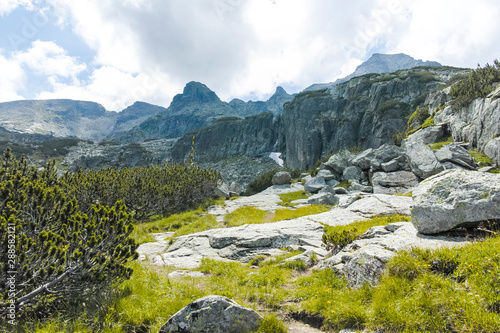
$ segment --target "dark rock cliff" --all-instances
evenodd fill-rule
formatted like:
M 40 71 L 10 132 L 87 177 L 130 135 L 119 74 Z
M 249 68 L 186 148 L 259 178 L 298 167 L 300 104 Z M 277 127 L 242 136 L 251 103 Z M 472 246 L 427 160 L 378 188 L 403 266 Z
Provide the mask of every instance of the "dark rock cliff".
M 231 117 L 232 118 L 222 118 L 212 125 L 195 132 L 189 133 L 178 140 L 171 152 L 172 160 L 176 162 L 186 162 L 190 160 L 192 145 L 194 148 L 194 161 L 199 162 L 206 162 L 215 161 L 236 155 L 255 156 L 263 156 L 271 152 L 284 150 L 280 146 L 283 142 L 280 129 L 281 123 L 281 117 L 274 118 L 272 114 L 268 113 L 263 113 L 258 115 L 248 117 L 244 119 Z M 193 144 L 193 135 L 194 137 L 194 147 Z
M 461 70 L 447 67 L 427 67 L 382 74 L 370 74 L 355 78 L 329 89 L 301 93 L 290 103 L 284 104 L 283 123 L 286 146 L 286 163 L 289 168 L 307 169 L 313 165 L 315 161 L 328 154 L 342 149 L 359 146 L 364 149 L 378 147 L 385 143 L 392 143 L 392 136 L 404 129 L 408 116 L 415 110 L 416 106 L 423 104 L 427 95 Z

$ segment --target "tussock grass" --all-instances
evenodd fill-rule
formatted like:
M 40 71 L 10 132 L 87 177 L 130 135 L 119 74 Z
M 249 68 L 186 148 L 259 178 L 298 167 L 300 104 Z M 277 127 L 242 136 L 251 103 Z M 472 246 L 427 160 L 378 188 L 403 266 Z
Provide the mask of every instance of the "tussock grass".
M 491 166 L 495 164 L 495 161 L 489 157 L 485 154 L 481 152 L 474 150 L 470 150 L 468 151 L 474 159 L 476 163 L 480 163 L 484 166 Z
M 402 252 L 391 259 L 379 284 L 373 288 L 366 285 L 357 290 L 352 290 L 346 282 L 329 269 L 315 272 L 310 276 L 297 280 L 298 288 L 295 295 L 302 301 L 293 310 L 309 313 L 319 313 L 325 320 L 325 327 L 331 329 L 351 328 L 377 330 L 388 332 L 500 332 L 500 237 L 494 237 L 483 241 L 477 241 L 459 248 L 443 248 L 436 250 L 414 250 Z

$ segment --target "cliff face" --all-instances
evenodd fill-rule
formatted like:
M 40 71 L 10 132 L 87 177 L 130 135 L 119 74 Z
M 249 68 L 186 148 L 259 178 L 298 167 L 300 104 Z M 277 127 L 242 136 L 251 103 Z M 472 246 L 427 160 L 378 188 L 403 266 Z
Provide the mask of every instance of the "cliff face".
M 190 160 L 191 150 L 194 135 L 194 160 L 197 162 L 211 162 L 219 160 L 235 155 L 243 155 L 256 157 L 265 155 L 275 151 L 279 151 L 284 148 L 280 146 L 280 117 L 275 119 L 271 113 L 263 113 L 262 114 L 241 119 L 237 118 L 222 118 L 212 125 L 195 132 L 189 133 L 178 140 L 171 152 L 172 160 L 176 162 L 184 162 Z
M 500 164 L 500 86 L 499 84 L 495 90 L 485 98 L 479 98 L 471 102 L 468 106 L 456 111 L 450 106 L 438 112 L 435 116 L 435 123 L 440 124 L 448 124 L 453 137 L 454 141 L 460 141 L 469 142 L 471 146 L 484 152 Z M 432 103 L 434 99 L 440 98 L 440 95 L 435 95 L 428 102 Z M 441 95 L 447 95 L 445 90 Z
M 405 128 L 407 118 L 418 105 L 422 105 L 429 93 L 435 90 L 460 70 L 446 67 L 435 67 L 431 68 L 418 68 L 385 74 L 370 74 L 355 78 L 329 89 L 301 93 L 290 103 L 284 104 L 283 125 L 286 144 L 286 162 L 288 167 L 293 168 L 306 169 L 312 166 L 314 162 L 329 153 L 343 149 L 358 146 L 364 149 L 378 147 L 385 143 L 392 143 L 392 136 Z

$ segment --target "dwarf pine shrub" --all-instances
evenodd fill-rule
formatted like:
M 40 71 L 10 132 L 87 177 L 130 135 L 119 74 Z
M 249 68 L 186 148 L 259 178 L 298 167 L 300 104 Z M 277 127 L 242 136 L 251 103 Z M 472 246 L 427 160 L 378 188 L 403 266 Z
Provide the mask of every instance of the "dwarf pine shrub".
M 95 204 L 85 213 L 80 210 L 76 199 L 60 188 L 54 164 L 49 164 L 42 172 L 29 165 L 24 157 L 17 161 L 8 149 L 0 163 L 0 322 L 6 322 L 10 317 L 9 307 L 15 307 L 17 320 L 32 316 L 41 317 L 49 316 L 52 311 L 67 305 L 71 300 L 84 298 L 95 293 L 102 288 L 129 278 L 133 271 L 124 265 L 136 257 L 136 243 L 128 237 L 132 231 L 131 217 L 123 203 L 118 202 L 111 207 Z

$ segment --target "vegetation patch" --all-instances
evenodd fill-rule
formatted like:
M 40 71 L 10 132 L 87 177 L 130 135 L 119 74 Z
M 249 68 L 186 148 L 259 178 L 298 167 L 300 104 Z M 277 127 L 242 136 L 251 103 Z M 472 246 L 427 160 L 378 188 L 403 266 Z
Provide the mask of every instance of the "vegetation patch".
M 408 120 L 406 128 L 401 132 L 397 133 L 393 135 L 393 140 L 394 144 L 400 146 L 403 139 L 407 138 L 410 135 L 421 129 L 431 126 L 434 126 L 434 116 L 438 110 L 440 110 L 446 106 L 444 105 L 437 109 L 429 115 L 429 110 L 428 106 L 421 108 L 417 106 L 416 110 L 411 114 Z
M 468 150 L 469 154 L 474 158 L 475 162 L 483 166 L 491 166 L 495 165 L 495 161 L 489 157 L 485 154 L 476 150 Z
M 139 224 L 135 226 L 131 237 L 135 239 L 138 244 L 155 241 L 151 234 L 151 233 L 174 232 L 172 238 L 187 234 L 199 232 L 210 229 L 219 228 L 221 227 L 213 215 L 208 214 L 200 207 L 198 210 L 172 215 L 166 218 L 158 218 L 151 222 Z
M 442 142 L 432 143 L 434 144 L 428 144 L 428 145 L 433 151 L 437 151 L 444 147 L 445 146 L 454 142 L 453 138 L 451 137 L 449 137 L 446 141 Z
M 310 205 L 308 206 L 301 207 L 294 209 L 278 209 L 273 213 L 269 212 L 253 207 L 243 207 L 239 208 L 233 212 L 225 215 L 224 221 L 226 226 L 229 227 L 240 226 L 246 224 L 257 224 L 275 222 L 285 220 L 293 219 L 304 216 L 322 213 L 330 210 L 331 206 L 321 205 Z
M 409 105 L 403 102 L 401 102 L 397 100 L 390 100 L 383 103 L 377 108 L 376 113 L 380 114 L 385 113 L 392 110 L 397 110 L 402 112 L 407 110 L 409 107 Z
M 298 191 L 294 192 L 291 192 L 277 195 L 281 198 L 282 202 L 279 203 L 279 205 L 287 207 L 291 206 L 292 207 L 298 205 L 296 204 L 292 204 L 292 201 L 300 200 L 302 199 L 306 199 L 309 197 L 309 193 L 305 191 Z
M 467 77 L 452 86 L 450 93 L 454 98 L 454 102 L 453 107 L 455 111 L 468 106 L 474 99 L 484 97 L 485 97 L 494 90 L 494 83 L 500 82 L 500 62 L 496 59 L 493 65 L 486 64 L 482 69 L 480 66 L 475 70 L 469 73 Z
M 363 234 L 370 228 L 376 226 L 383 226 L 391 223 L 400 222 L 407 222 L 411 221 L 411 217 L 404 215 L 392 215 L 390 216 L 377 216 L 370 219 L 358 221 L 348 225 L 332 226 L 325 226 L 323 237 L 322 236 L 323 243 L 328 250 L 333 249 L 339 249 L 349 244 L 360 237 Z

